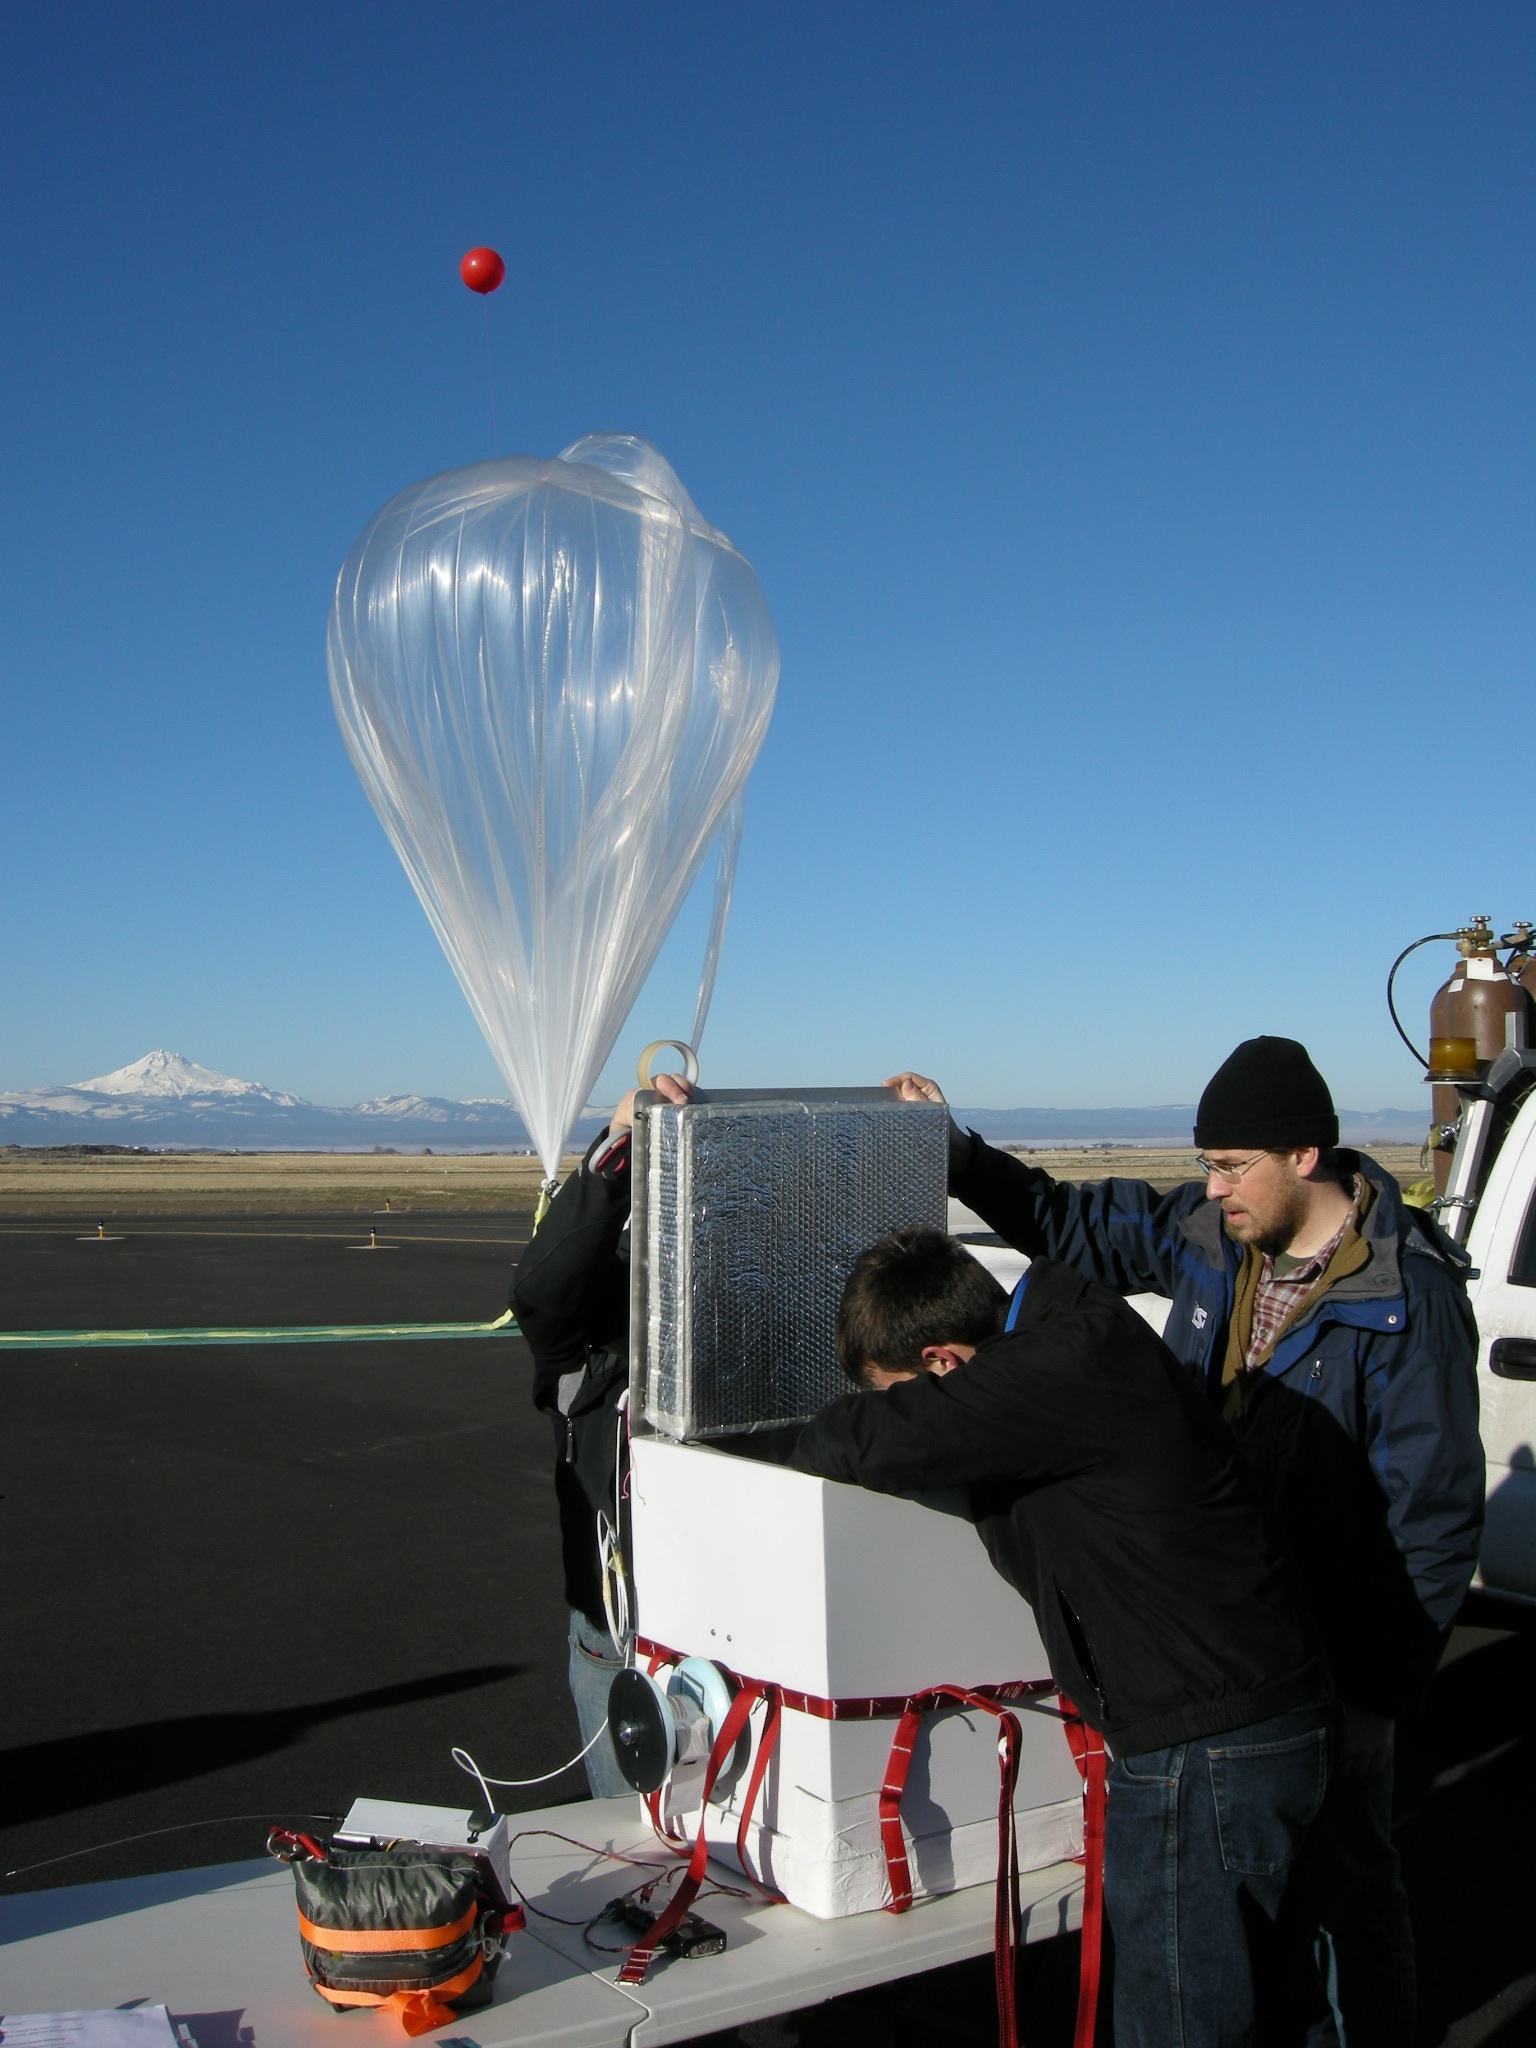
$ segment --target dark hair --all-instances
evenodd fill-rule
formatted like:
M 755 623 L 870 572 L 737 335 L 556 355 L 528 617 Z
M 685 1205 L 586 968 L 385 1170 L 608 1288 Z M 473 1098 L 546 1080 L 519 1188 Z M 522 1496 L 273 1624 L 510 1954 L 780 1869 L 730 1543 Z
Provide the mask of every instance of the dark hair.
M 1352 1190 L 1355 1182 L 1357 1155 L 1354 1150 L 1335 1145 L 1320 1148 L 1319 1167 L 1324 1173 L 1331 1174 L 1346 1191 Z
M 1335 1145 L 1320 1145 L 1316 1147 L 1319 1155 L 1318 1170 L 1321 1175 L 1333 1178 L 1345 1191 L 1352 1191 L 1356 1175 L 1358 1154 L 1355 1150 Z M 1278 1158 L 1287 1158 L 1293 1151 L 1307 1148 L 1290 1146 L 1279 1148 L 1263 1148 Z
M 890 1233 L 860 1255 L 844 1287 L 836 1321 L 835 1346 L 840 1367 L 855 1384 L 863 1386 L 866 1364 L 897 1372 L 921 1371 L 924 1347 L 947 1343 L 979 1344 L 1002 1330 L 1009 1297 L 995 1278 L 960 1242 L 929 1226 L 908 1226 Z

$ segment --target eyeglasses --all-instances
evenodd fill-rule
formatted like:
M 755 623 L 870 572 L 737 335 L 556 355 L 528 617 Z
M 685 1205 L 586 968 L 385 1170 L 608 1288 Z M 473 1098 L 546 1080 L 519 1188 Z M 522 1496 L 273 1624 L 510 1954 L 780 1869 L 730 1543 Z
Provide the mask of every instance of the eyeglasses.
M 1221 1165 L 1200 1154 L 1196 1156 L 1196 1165 L 1204 1176 L 1218 1178 L 1231 1185 L 1236 1185 L 1256 1164 L 1270 1155 L 1266 1149 L 1235 1165 Z

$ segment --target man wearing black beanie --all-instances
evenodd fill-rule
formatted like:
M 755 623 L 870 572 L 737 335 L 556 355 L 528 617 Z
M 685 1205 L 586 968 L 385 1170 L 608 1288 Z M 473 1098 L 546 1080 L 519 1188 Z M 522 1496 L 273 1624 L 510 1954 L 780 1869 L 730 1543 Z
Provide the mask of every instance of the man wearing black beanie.
M 954 1127 L 950 1190 L 1019 1251 L 1057 1259 L 1124 1293 L 1154 1292 L 1173 1298 L 1164 1339 L 1236 1431 L 1250 1478 L 1298 1562 L 1343 1701 L 1326 1804 L 1296 1870 L 1290 1901 L 1295 2009 L 1274 2015 L 1266 2040 L 1355 2048 L 1401 2048 L 1415 2037 L 1415 1974 L 1411 1925 L 1390 1831 L 1394 1726 L 1420 1699 L 1476 1567 L 1482 1525 L 1484 1464 L 1477 1426 L 1476 1330 L 1465 1292 L 1466 1256 L 1371 1158 L 1342 1148 L 1329 1087 L 1297 1040 L 1263 1035 L 1240 1044 L 1213 1076 L 1199 1102 L 1194 1134 L 1204 1178 L 1163 1194 L 1129 1179 L 1070 1186 Z M 909 1099 L 943 1100 L 937 1084 L 909 1071 L 887 1082 Z

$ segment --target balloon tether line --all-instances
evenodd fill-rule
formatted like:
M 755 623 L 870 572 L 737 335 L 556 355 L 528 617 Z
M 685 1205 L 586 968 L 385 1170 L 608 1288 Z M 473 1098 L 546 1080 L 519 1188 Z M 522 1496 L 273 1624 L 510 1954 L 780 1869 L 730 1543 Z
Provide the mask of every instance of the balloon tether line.
M 499 456 L 499 438 L 494 393 L 494 381 L 489 306 L 489 296 L 482 296 L 481 301 L 483 309 L 492 446 L 493 457 Z

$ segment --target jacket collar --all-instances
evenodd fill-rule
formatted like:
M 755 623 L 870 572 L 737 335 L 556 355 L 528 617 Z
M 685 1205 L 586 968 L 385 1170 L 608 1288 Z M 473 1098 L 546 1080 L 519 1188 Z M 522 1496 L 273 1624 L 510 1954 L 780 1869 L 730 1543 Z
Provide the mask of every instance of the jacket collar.
M 1203 1253 L 1211 1265 L 1221 1267 L 1237 1248 L 1224 1232 L 1220 1203 L 1204 1198 L 1189 1214 L 1180 1220 L 1180 1229 L 1188 1241 Z
M 1410 1225 L 1395 1179 L 1367 1155 L 1341 1149 L 1341 1163 L 1347 1171 L 1361 1173 L 1375 1195 L 1361 1233 L 1372 1255 L 1361 1269 L 1338 1280 L 1323 1299 L 1330 1306 L 1401 1299 L 1404 1290 L 1400 1259 L 1402 1251 L 1430 1251 L 1465 1272 L 1468 1261 L 1428 1217 L 1420 1222 L 1416 1212 Z M 1183 1234 L 1214 1266 L 1224 1264 L 1234 1271 L 1241 1260 L 1242 1248 L 1225 1233 L 1220 1202 L 1204 1199 L 1180 1224 Z M 1425 1242 L 1416 1242 L 1422 1231 Z
M 1061 1308 L 1072 1306 L 1084 1296 L 1090 1283 L 1071 1267 L 1055 1259 L 1043 1256 L 1032 1259 L 1027 1273 L 1028 1285 L 1020 1300 L 1010 1335 L 1017 1335 L 1034 1323 L 1042 1321 Z

